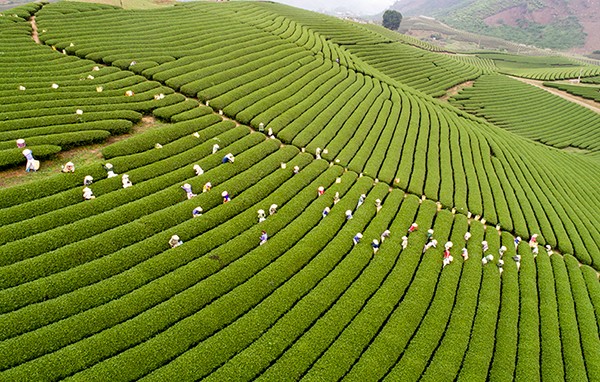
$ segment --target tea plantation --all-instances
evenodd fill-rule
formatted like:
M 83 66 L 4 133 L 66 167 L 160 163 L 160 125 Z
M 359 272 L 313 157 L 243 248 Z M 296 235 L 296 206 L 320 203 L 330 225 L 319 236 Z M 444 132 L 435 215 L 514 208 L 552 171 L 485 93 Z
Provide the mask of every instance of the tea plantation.
M 295 380 L 318 381 L 600 381 L 600 120 L 597 114 L 502 74 L 546 79 L 599 75 L 600 67 L 556 60 L 562 66 L 550 68 L 536 58 L 515 59 L 489 54 L 450 55 L 420 41 L 373 26 L 353 23 L 272 2 L 191 2 L 152 10 L 125 10 L 111 6 L 79 2 L 32 3 L 3 12 L 0 21 L 0 168 L 23 171 L 26 160 L 14 141 L 23 138 L 43 167 L 58 154 L 127 133 L 146 115 L 166 123 L 104 147 L 97 163 L 75 165 L 75 170 L 0 189 L 0 381 L 166 381 Z M 475 84 L 444 101 L 435 98 L 468 81 Z M 94 197 L 82 197 L 86 175 Z M 564 147 L 576 147 L 586 153 L 571 153 Z

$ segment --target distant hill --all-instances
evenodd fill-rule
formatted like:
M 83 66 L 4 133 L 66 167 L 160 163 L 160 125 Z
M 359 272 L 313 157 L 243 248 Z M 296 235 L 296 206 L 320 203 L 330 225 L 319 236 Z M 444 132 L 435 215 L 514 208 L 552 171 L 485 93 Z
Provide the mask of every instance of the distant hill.
M 535 45 L 539 47 L 559 49 L 577 48 L 581 52 L 589 52 L 600 49 L 600 20 L 596 17 L 600 12 L 600 2 L 591 0 L 574 0 L 569 2 L 556 0 L 505 0 L 501 1 L 491 0 L 399 0 L 391 7 L 407 15 L 423 15 L 435 17 L 454 27 L 477 33 L 490 35 L 522 43 Z

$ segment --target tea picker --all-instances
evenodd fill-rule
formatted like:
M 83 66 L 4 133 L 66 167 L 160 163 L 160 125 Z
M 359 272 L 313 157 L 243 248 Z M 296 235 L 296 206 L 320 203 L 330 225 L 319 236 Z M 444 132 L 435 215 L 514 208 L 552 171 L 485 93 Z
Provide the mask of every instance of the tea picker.
M 34 172 L 38 170 L 40 166 L 40 162 L 37 160 L 35 160 L 30 149 L 26 149 L 22 151 L 23 156 L 27 159 L 26 166 L 26 172 L 34 171 Z
M 198 196 L 192 192 L 192 186 L 189 184 L 187 183 L 180 187 L 186 192 L 187 199 L 190 199 L 196 196 Z
M 173 235 L 169 241 L 169 246 L 170 244 L 171 248 L 175 248 L 183 244 L 178 235 Z
M 268 237 L 267 232 L 263 230 L 261 233 L 260 240 L 259 246 L 260 245 L 262 245 L 266 243 L 268 239 Z
M 258 222 L 260 223 L 266 220 L 266 218 L 265 211 L 263 209 L 259 209 L 257 212 L 258 218 Z

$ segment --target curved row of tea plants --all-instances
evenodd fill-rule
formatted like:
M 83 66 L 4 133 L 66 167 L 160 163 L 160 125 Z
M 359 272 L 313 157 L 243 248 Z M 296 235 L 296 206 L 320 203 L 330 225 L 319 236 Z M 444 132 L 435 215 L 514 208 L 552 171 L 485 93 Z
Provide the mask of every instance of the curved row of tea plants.
M 543 85 L 565 91 L 571 94 L 585 98 L 600 102 L 600 87 L 586 86 L 574 85 L 562 83 L 544 82 Z
M 35 156 L 41 159 L 48 153 L 44 146 L 51 145 L 57 147 L 52 153 L 72 147 L 103 141 L 109 136 L 128 132 L 134 123 L 139 121 L 144 113 L 151 113 L 154 109 L 184 102 L 184 97 L 173 93 L 171 89 L 128 72 L 124 72 L 112 67 L 101 67 L 92 61 L 66 56 L 50 48 L 34 44 L 31 39 L 31 27 L 23 21 L 9 26 L 11 33 L 0 33 L 0 48 L 4 51 L 1 58 L 0 77 L 2 81 L 0 88 L 2 121 L 0 121 L 0 167 L 9 167 L 26 161 L 14 141 L 23 138 Z
M 564 148 L 569 146 L 596 151 L 600 149 L 600 137 L 597 133 L 597 128 L 600 124 L 600 118 L 599 114 L 530 85 L 499 75 L 483 76 L 474 83 L 473 87 L 464 89 L 450 99 L 451 103 L 469 112 L 485 118 L 498 126 L 505 128 L 518 134 L 558 148 Z M 533 103 L 536 107 L 532 108 Z
M 585 211 L 597 197 L 594 191 L 581 198 L 570 188 L 577 183 L 593 187 L 590 182 L 580 180 L 590 176 L 590 172 L 564 173 L 557 170 L 578 159 L 548 153 L 528 142 L 511 142 L 511 135 L 503 135 L 489 126 L 483 127 L 487 133 L 478 135 L 483 125 L 456 113 L 455 109 L 430 104 L 417 93 L 397 86 L 397 82 L 379 74 L 376 70 L 357 71 L 347 68 L 343 61 L 333 62 L 308 47 L 303 48 L 297 43 L 310 36 L 307 30 L 273 17 L 273 10 L 283 6 L 268 4 L 229 3 L 181 6 L 175 9 L 142 13 L 139 23 L 124 20 L 129 15 L 110 12 L 110 21 L 103 15 L 90 12 L 82 15 L 69 15 L 69 21 L 58 24 L 40 11 L 39 22 L 47 30 L 49 41 L 59 45 L 75 40 L 74 46 L 66 48 L 76 54 L 101 54 L 103 46 L 114 49 L 126 34 L 132 47 L 124 62 L 155 48 L 142 45 L 144 22 L 168 24 L 159 17 L 163 12 L 165 20 L 174 20 L 178 33 L 191 27 L 191 20 L 177 16 L 186 11 L 204 18 L 237 14 L 243 22 L 227 24 L 226 32 L 210 23 L 205 26 L 207 34 L 215 37 L 195 44 L 207 44 L 196 48 L 207 53 L 188 56 L 145 69 L 142 73 L 190 96 L 198 96 L 231 117 L 257 128 L 262 123 L 284 141 L 313 152 L 323 148 L 323 157 L 415 193 L 424 194 L 450 208 L 455 207 L 464 214 L 482 215 L 490 222 L 525 237 L 539 231 L 542 240 L 569 253 L 576 253 L 585 264 L 598 258 L 596 214 L 584 212 L 582 218 L 568 216 L 563 212 L 571 209 Z M 531 151 L 556 163 L 552 177 L 565 178 L 565 182 L 544 182 L 543 187 L 531 187 L 521 182 L 504 182 L 505 171 L 516 179 L 537 174 L 536 164 L 523 162 L 519 155 L 500 155 L 503 150 L 510 152 Z M 77 26 L 85 27 L 101 21 L 112 27 L 89 37 L 89 41 L 78 40 Z M 245 36 L 262 36 L 272 54 L 265 58 L 261 44 L 249 44 Z M 549 199 L 544 187 L 556 187 L 557 206 L 547 204 Z M 178 46 L 172 37 L 166 41 L 156 40 L 156 44 L 173 50 Z M 278 34 L 302 32 L 294 43 Z M 215 57 L 221 45 L 229 56 Z M 96 40 L 98 53 L 85 46 Z M 520 176 L 519 168 L 536 169 Z M 364 136 L 370 145 L 359 145 Z M 188 40 L 180 39 L 183 49 Z M 501 161 L 494 164 L 492 156 Z M 48 5 L 49 10 L 60 5 Z M 596 166 L 593 161 L 584 166 Z M 394 112 L 388 117 L 386 109 Z M 253 24 L 246 21 L 253 16 Z M 238 32 L 238 39 L 230 39 Z
M 74 56 L 72 60 L 90 59 L 130 70 L 191 98 L 152 111 L 172 123 L 105 147 L 103 154 L 119 174 L 129 173 L 133 186 L 123 189 L 119 178 L 109 178 L 100 164 L 78 167 L 76 171 L 0 191 L 0 258 L 0 379 L 7 380 L 244 380 L 456 380 L 594 380 L 599 372 L 600 285 L 596 271 L 600 258 L 597 207 L 600 203 L 596 161 L 532 143 L 427 97 L 378 72 L 299 20 L 278 15 L 275 10 L 295 11 L 280 5 L 244 2 L 187 4 L 156 11 L 126 11 L 67 2 L 45 5 L 38 14 L 45 41 Z M 257 130 L 273 131 L 273 139 L 211 113 L 194 98 Z M 365 29 L 351 24 L 347 29 L 327 28 L 335 39 L 352 42 L 352 31 Z M 95 199 L 84 201 L 81 196 L 83 176 L 93 175 Z M 443 245 L 452 240 L 453 263 L 443 267 Z M 535 258 L 526 240 L 539 233 L 540 252 Z M 540 245 L 547 244 L 578 256 L 549 254 Z M 424 251 L 429 227 L 439 245 Z M 363 44 L 378 39 L 375 31 L 355 38 Z M 189 183 L 198 195 L 187 200 L 182 184 Z M 172 249 L 167 241 L 176 233 L 184 243 Z M 221 162 L 228 151 L 235 155 L 235 163 Z M 201 205 L 204 214 L 193 218 L 192 209 Z M 501 245 L 507 247 L 502 268 L 499 259 Z M 223 204 L 221 192 L 228 190 L 232 200 Z M 257 218 L 259 208 L 268 212 L 264 222 Z M 207 181 L 213 182 L 212 191 L 200 192 Z M 199 164 L 205 172 L 196 176 L 192 165 Z M 495 258 L 486 265 L 480 260 L 489 254 Z M 358 231 L 364 235 L 358 244 L 352 242 Z M 521 270 L 511 256 L 521 255 Z M 469 260 L 462 259 L 462 248 L 468 248 Z M 381 240 L 375 255 L 372 240 Z M 269 214 L 270 205 L 277 204 L 277 213 Z M 420 229 L 408 234 L 413 221 Z M 325 160 L 315 160 L 317 147 Z M 260 245 L 262 230 L 269 239 Z M 516 234 L 525 240 L 515 247 Z

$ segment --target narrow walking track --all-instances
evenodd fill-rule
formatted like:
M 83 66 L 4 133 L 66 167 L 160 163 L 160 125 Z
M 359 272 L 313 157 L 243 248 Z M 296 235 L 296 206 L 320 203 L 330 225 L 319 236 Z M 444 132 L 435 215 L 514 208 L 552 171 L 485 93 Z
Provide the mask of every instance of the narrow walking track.
M 446 90 L 446 94 L 440 97 L 439 98 L 439 99 L 444 101 L 448 101 L 448 99 L 454 95 L 458 94 L 461 90 L 468 87 L 472 87 L 474 82 L 473 80 L 470 80 L 463 83 L 454 86 Z
M 30 21 L 32 28 L 32 37 L 34 41 L 38 44 L 41 44 L 41 42 L 39 39 L 37 25 L 35 21 L 35 15 L 34 15 L 30 17 Z
M 543 81 L 528 79 L 513 76 L 509 76 L 512 78 L 520 81 L 537 87 L 547 91 L 571 102 L 573 102 L 596 112 L 600 114 L 600 104 L 591 100 L 576 96 L 566 92 L 556 89 L 543 86 Z

